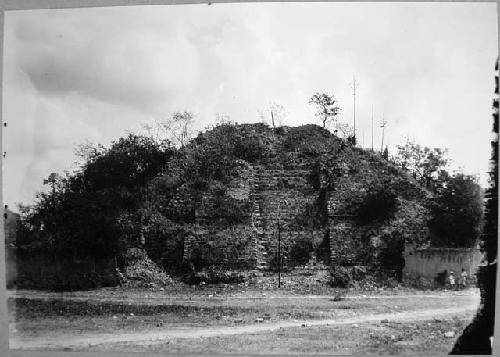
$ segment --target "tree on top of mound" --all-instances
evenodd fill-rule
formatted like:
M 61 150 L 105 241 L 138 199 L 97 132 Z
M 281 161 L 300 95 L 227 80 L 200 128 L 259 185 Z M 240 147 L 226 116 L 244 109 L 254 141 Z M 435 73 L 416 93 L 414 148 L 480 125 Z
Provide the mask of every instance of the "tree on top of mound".
M 310 99 L 309 103 L 315 105 L 317 109 L 316 115 L 321 121 L 323 128 L 326 128 L 326 124 L 330 122 L 335 122 L 337 116 L 340 112 L 341 108 L 337 106 L 337 101 L 332 93 L 332 95 L 316 92 Z

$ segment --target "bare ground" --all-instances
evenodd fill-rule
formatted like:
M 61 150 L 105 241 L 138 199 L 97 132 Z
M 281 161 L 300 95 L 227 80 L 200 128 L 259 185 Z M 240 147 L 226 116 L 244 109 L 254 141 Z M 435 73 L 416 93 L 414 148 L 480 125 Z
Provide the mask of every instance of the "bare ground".
M 150 344 L 162 343 L 169 339 L 176 338 L 193 339 L 227 335 L 237 335 L 276 330 L 285 328 L 354 324 L 376 322 L 386 320 L 394 322 L 419 321 L 447 317 L 474 311 L 476 307 L 464 308 L 429 309 L 406 312 L 383 314 L 372 314 L 352 318 L 317 320 L 308 320 L 288 322 L 256 324 L 241 326 L 199 328 L 195 329 L 181 327 L 175 330 L 169 330 L 112 334 L 96 334 L 80 336 L 70 336 L 62 334 L 56 336 L 34 337 L 20 337 L 11 339 L 11 349 L 40 349 L 65 348 L 78 349 L 94 345 L 124 342 L 132 343 L 137 342 L 142 343 L 146 342 Z
M 420 292 L 401 294 L 366 294 L 358 292 L 349 293 L 342 301 L 334 301 L 331 295 L 291 295 L 284 292 L 249 294 L 214 294 L 210 289 L 194 295 L 139 291 L 100 291 L 65 294 L 30 292 L 11 293 L 10 303 L 11 319 L 10 349 L 159 351 L 196 353 L 206 351 L 217 353 L 231 351 L 237 353 L 314 353 L 323 351 L 327 353 L 375 353 L 382 350 L 387 353 L 421 352 L 439 353 L 448 350 L 454 340 L 443 338 L 444 331 L 451 328 L 455 335 L 471 320 L 479 304 L 479 294 L 475 288 L 464 292 Z M 402 337 L 397 332 L 414 325 L 414 331 Z M 356 339 L 351 345 L 344 347 L 342 339 Z M 292 339 L 303 343 L 283 343 Z M 388 335 L 392 327 L 396 331 Z M 449 321 L 456 321 L 452 327 Z M 267 341 L 264 345 L 258 341 Z

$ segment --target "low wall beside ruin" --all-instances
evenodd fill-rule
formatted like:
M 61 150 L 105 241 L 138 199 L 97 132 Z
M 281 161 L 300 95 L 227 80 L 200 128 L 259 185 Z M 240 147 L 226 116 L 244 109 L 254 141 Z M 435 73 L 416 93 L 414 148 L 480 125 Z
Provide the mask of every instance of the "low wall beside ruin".
M 8 282 L 8 288 L 31 289 L 44 289 L 60 291 L 67 290 L 78 290 L 109 286 L 116 286 L 119 282 L 115 267 L 116 267 L 115 259 L 104 259 L 86 258 L 77 260 L 73 259 L 61 260 L 56 260 L 38 255 L 23 256 L 18 254 L 16 257 L 11 256 Z
M 403 271 L 403 276 L 406 281 L 410 280 L 425 279 L 433 283 L 437 276 L 447 271 L 448 273 L 453 271 L 458 278 L 464 268 L 468 275 L 473 281 L 483 257 L 483 255 L 478 248 L 419 248 L 407 247 L 404 253 L 405 265 Z

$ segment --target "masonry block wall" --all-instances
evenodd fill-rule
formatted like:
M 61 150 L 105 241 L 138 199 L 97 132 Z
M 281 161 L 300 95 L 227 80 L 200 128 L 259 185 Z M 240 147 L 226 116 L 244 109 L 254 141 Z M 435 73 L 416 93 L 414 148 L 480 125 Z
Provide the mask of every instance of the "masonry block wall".
M 100 259 L 88 258 L 76 260 L 54 260 L 46 257 L 38 256 L 17 256 L 17 260 L 15 276 L 14 275 L 16 288 L 38 289 L 65 290 L 80 290 L 98 287 L 115 286 L 118 284 L 119 280 L 115 270 L 116 266 L 114 259 Z
M 281 243 L 281 252 L 286 265 L 289 261 L 290 253 L 298 242 L 308 240 L 321 240 L 324 232 L 304 223 L 307 219 L 308 207 L 314 203 L 319 191 L 314 189 L 307 179 L 311 172 L 303 167 L 285 169 L 274 165 L 249 165 L 239 172 L 239 177 L 231 182 L 223 194 L 209 190 L 197 199 L 194 209 L 195 222 L 183 236 L 183 261 L 199 262 L 200 267 L 212 265 L 216 265 L 229 269 L 254 269 L 263 270 L 271 268 L 276 261 L 278 250 L 278 235 Z M 221 199 L 241 208 L 242 215 L 240 223 L 229 222 L 225 217 L 218 216 L 217 201 Z M 184 203 L 184 199 L 176 198 L 175 204 Z
M 256 267 L 257 263 L 255 251 L 255 234 L 250 226 L 243 225 L 230 226 L 232 227 L 199 226 L 190 234 L 185 237 L 184 242 L 184 249 L 183 260 L 193 262 L 196 269 L 198 269 L 209 266 L 215 266 L 228 269 L 252 269 Z
M 355 167 L 352 160 L 343 162 L 342 157 L 338 159 L 340 169 L 327 198 L 327 210 L 329 218 L 329 235 L 330 257 L 331 264 L 336 265 L 380 264 L 384 261 L 391 264 L 396 270 L 402 268 L 403 262 L 403 244 L 406 239 L 418 244 L 428 240 L 429 234 L 426 222 L 426 209 L 422 204 L 422 197 L 427 194 L 417 183 L 407 178 L 401 179 L 403 175 L 392 164 L 373 157 L 368 154 L 364 156 L 359 156 Z M 390 186 L 398 195 L 397 199 L 396 210 L 390 218 L 368 222 L 359 223 L 356 209 L 365 199 L 375 184 L 381 185 L 380 177 L 384 177 L 388 181 L 381 184 Z M 383 250 L 393 252 L 394 260 L 383 257 Z M 350 153 L 355 156 L 356 152 Z
M 275 269 L 277 265 L 278 245 L 280 240 L 281 257 L 285 267 L 295 265 L 298 254 L 293 254 L 313 242 L 317 246 L 327 237 L 331 265 L 353 265 L 364 264 L 367 256 L 377 259 L 377 254 L 391 244 L 391 240 L 415 239 L 419 236 L 427 237 L 421 205 L 416 197 L 420 194 L 417 186 L 413 188 L 403 182 L 400 190 L 406 198 L 398 197 L 399 209 L 390 221 L 361 225 L 356 222 L 354 208 L 370 191 L 373 183 L 378 181 L 381 173 L 397 170 L 381 163 L 379 158 L 367 158 L 354 151 L 345 155 L 358 155 L 360 160 L 349 160 L 341 156 L 334 157 L 340 170 L 332 183 L 327 184 L 324 172 L 320 171 L 319 180 L 315 184 L 313 177 L 315 161 L 300 158 L 290 153 L 284 163 L 274 161 L 258 164 L 242 162 L 237 177 L 228 184 L 210 188 L 196 195 L 182 188 L 170 203 L 173 217 L 183 217 L 182 232 L 174 232 L 183 261 L 196 263 L 196 269 L 215 265 L 230 269 L 253 269 L 262 270 Z M 314 223 L 313 215 L 318 215 L 317 209 L 323 192 L 327 192 L 326 199 L 328 222 L 323 226 Z M 164 266 L 174 262 L 166 252 L 162 259 Z
M 280 241 L 281 251 L 285 265 L 289 261 L 288 256 L 293 247 L 297 242 L 321 238 L 323 234 L 311 226 L 304 226 L 304 218 L 308 213 L 306 208 L 314 204 L 319 192 L 308 182 L 309 170 L 299 169 L 268 169 L 262 166 L 254 168 L 254 174 L 251 180 L 251 191 L 250 198 L 254 206 L 253 217 L 253 224 L 256 228 L 258 235 L 257 244 L 260 255 L 259 268 L 266 269 L 273 267 L 273 261 L 277 262 L 278 250 L 278 240 Z
M 482 254 L 478 248 L 423 248 L 419 249 L 411 245 L 405 247 L 405 266 L 403 270 L 403 276 L 405 280 L 414 280 L 422 278 L 433 281 L 439 273 L 443 273 L 445 270 L 449 272 L 453 271 L 458 278 L 463 268 L 467 272 L 469 277 L 473 279 L 483 258 Z

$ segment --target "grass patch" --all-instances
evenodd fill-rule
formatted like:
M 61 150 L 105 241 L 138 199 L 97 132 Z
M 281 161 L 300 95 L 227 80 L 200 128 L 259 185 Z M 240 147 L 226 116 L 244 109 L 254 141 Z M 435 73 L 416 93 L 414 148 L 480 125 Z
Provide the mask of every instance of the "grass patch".
M 154 315 L 170 313 L 180 316 L 191 314 L 211 314 L 216 315 L 220 314 L 235 315 L 246 310 L 252 310 L 240 307 L 236 308 L 219 306 L 204 306 L 172 304 L 146 305 L 98 302 L 74 301 L 62 299 L 33 299 L 19 298 L 17 299 L 9 299 L 9 306 L 11 310 L 15 310 L 18 317 L 29 318 L 60 316 L 99 316 L 119 314 L 150 315 Z

